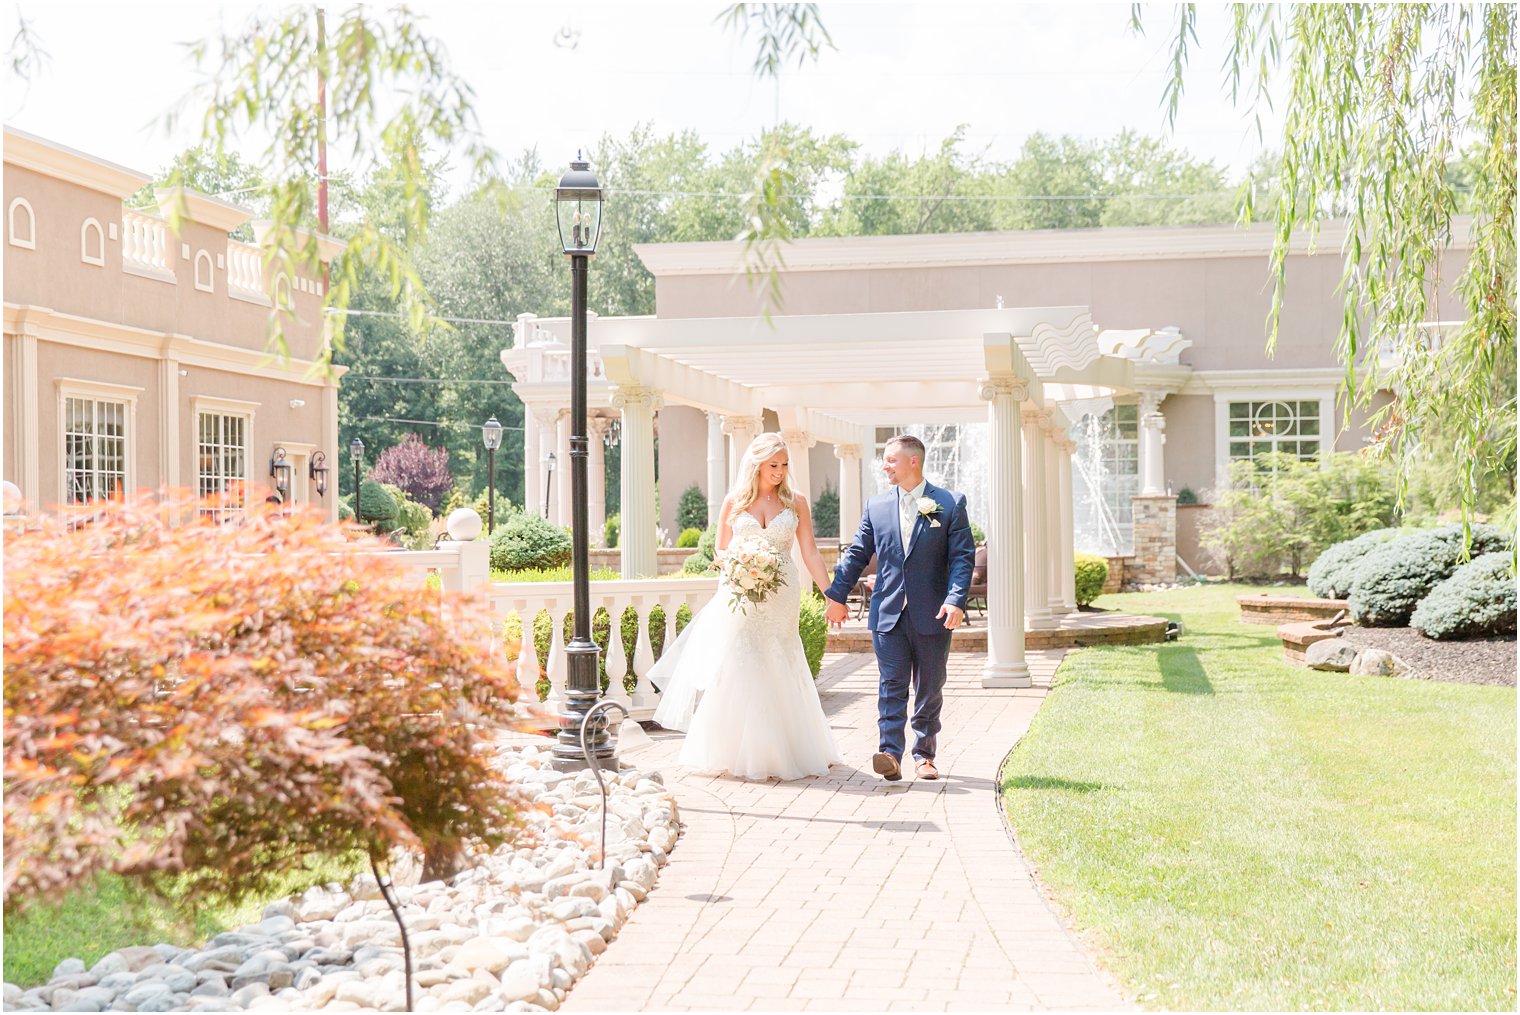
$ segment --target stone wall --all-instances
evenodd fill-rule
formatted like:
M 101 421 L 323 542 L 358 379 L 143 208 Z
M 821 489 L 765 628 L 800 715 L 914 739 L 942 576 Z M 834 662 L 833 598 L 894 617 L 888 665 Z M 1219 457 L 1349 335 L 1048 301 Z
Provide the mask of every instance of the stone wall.
M 1137 585 L 1168 584 L 1176 582 L 1176 500 L 1174 496 L 1133 496 L 1133 569 L 1126 576 L 1126 583 Z

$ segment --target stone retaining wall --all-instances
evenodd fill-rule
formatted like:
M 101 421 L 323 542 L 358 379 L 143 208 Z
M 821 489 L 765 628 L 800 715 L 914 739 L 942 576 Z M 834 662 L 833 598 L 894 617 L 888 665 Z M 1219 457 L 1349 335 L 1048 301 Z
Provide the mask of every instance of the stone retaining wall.
M 1251 624 L 1282 624 L 1298 621 L 1329 620 L 1347 609 L 1347 600 L 1265 595 L 1241 595 L 1236 598 L 1241 611 L 1241 622 Z

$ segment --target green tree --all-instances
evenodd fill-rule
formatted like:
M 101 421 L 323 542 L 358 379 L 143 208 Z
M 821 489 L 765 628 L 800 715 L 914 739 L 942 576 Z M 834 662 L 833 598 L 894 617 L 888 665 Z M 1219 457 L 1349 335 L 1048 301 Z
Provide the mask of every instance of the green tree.
M 1380 444 L 1407 467 L 1425 432 L 1448 425 L 1460 480 L 1457 491 L 1465 525 L 1477 505 L 1484 485 L 1479 476 L 1513 461 L 1515 442 L 1515 387 L 1494 382 L 1512 371 L 1515 344 L 1516 12 L 1514 5 L 1298 5 L 1235 4 L 1232 40 L 1224 61 L 1226 84 L 1237 101 L 1259 110 L 1274 80 L 1287 79 L 1280 182 L 1271 205 L 1278 235 L 1273 256 L 1274 301 L 1267 325 L 1268 347 L 1275 341 L 1293 236 L 1333 219 L 1345 220 L 1342 326 L 1336 346 L 1353 403 L 1374 410 Z M 1436 335 L 1422 324 L 1454 315 L 1439 304 L 1442 259 L 1452 246 L 1458 211 L 1472 212 L 1471 252 L 1456 284 L 1466 320 L 1449 333 Z M 1164 98 L 1173 119 L 1183 87 L 1183 73 L 1196 38 L 1196 7 L 1179 6 L 1172 77 Z M 1373 406 L 1375 395 L 1392 388 L 1399 396 L 1385 407 Z M 1384 371 L 1371 353 L 1381 346 L 1395 365 Z

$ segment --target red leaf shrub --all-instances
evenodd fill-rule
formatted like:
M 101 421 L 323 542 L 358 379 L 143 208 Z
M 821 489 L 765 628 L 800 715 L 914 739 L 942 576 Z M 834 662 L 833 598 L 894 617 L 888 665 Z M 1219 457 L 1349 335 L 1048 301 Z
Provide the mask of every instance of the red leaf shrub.
M 417 433 L 406 435 L 401 443 L 390 447 L 381 452 L 369 477 L 377 482 L 390 484 L 401 489 L 413 500 L 423 504 L 436 514 L 444 497 L 453 488 L 453 478 L 449 468 L 449 452 L 445 447 L 433 448 L 427 445 Z
M 369 540 L 358 543 L 312 514 L 257 510 L 225 526 L 195 519 L 193 502 L 179 494 L 166 501 L 145 497 L 104 508 L 92 523 L 71 532 L 58 520 L 6 539 L 4 643 L 5 714 L 4 895 L 7 911 L 38 897 L 54 896 L 106 869 L 137 876 L 185 873 L 190 891 L 232 896 L 258 890 L 309 855 L 361 849 L 378 859 L 397 846 L 443 855 L 471 841 L 496 846 L 512 838 L 519 796 L 493 763 L 496 733 L 523 721 L 516 680 L 489 641 L 490 616 L 478 598 L 423 591 Z

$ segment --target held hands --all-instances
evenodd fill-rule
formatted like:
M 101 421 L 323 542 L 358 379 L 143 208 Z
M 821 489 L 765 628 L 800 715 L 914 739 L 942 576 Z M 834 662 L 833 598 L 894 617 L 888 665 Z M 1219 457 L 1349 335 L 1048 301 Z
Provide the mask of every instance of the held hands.
M 954 630 L 960 626 L 965 616 L 965 611 L 953 605 L 947 604 L 941 606 L 936 618 L 943 620 L 943 626 L 948 630 Z
M 848 610 L 846 604 L 826 598 L 826 604 L 825 614 L 826 620 L 831 627 L 838 629 L 847 620 Z

